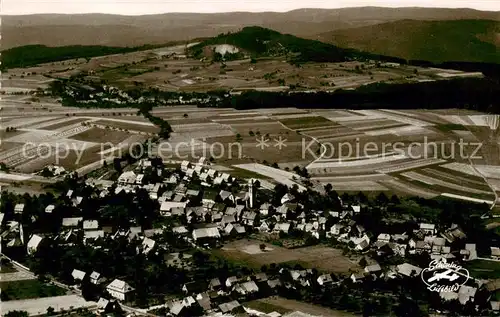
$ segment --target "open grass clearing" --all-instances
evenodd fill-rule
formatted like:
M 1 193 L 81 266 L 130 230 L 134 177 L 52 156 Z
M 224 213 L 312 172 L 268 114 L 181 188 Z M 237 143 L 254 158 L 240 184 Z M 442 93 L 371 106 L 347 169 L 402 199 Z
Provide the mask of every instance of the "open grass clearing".
M 358 315 L 347 312 L 336 310 L 295 300 L 287 299 L 280 297 L 270 297 L 268 298 L 261 299 L 257 301 L 263 303 L 268 306 L 263 306 L 263 304 L 257 304 L 257 307 L 266 308 L 280 308 L 280 310 L 297 311 L 312 315 L 313 316 L 343 317 L 353 317 Z
M 235 132 L 240 134 L 243 138 L 248 137 L 254 141 L 259 138 L 263 137 L 268 138 L 278 137 L 281 136 L 289 141 L 301 141 L 302 136 L 296 132 L 287 129 L 278 123 L 274 122 L 255 122 L 257 123 L 231 124 L 230 126 Z M 251 135 L 253 132 L 253 136 Z
M 353 112 L 364 115 L 382 118 L 388 119 L 400 122 L 406 124 L 420 127 L 431 126 L 435 124 L 414 118 L 409 117 L 405 115 L 387 112 L 388 111 L 376 110 L 354 110 Z
M 220 145 L 214 147 L 214 152 L 219 158 L 215 157 L 216 161 L 220 163 L 224 162 L 231 165 L 245 163 L 258 162 L 262 162 L 266 161 L 270 164 L 275 163 L 285 163 L 302 159 L 312 161 L 313 157 L 307 153 L 304 159 L 302 156 L 302 151 L 299 143 L 289 145 L 280 149 L 271 145 L 264 149 L 257 147 L 257 143 L 255 141 L 252 143 L 241 143 L 240 149 L 236 144 L 224 145 L 224 152 L 222 156 L 220 156 Z
M 337 161 L 325 161 L 321 160 L 314 163 L 309 166 L 311 168 L 341 168 L 361 166 L 378 165 L 376 164 L 386 163 L 405 160 L 407 158 L 402 155 L 386 155 L 388 156 L 371 157 L 363 158 L 352 160 L 343 159 L 342 157 Z
M 267 302 L 266 301 L 265 299 L 258 299 L 260 300 L 255 300 L 250 302 L 244 303 L 243 306 L 263 313 L 270 314 L 268 313 L 276 312 L 283 315 L 287 313 L 292 312 L 292 310 L 287 308 L 280 305 L 275 304 Z
M 453 123 L 449 123 L 447 124 L 439 124 L 435 126 L 436 129 L 442 132 L 451 132 L 455 130 L 462 131 L 466 131 L 467 129 L 464 125 L 460 124 Z
M 233 166 L 230 172 L 229 173 L 234 177 L 246 179 L 251 178 L 256 178 L 269 180 L 270 178 L 264 175 L 254 172 L 240 168 Z
M 415 180 L 428 185 L 433 186 L 438 186 L 453 190 L 460 192 L 471 194 L 486 195 L 492 195 L 491 191 L 477 189 L 449 182 L 445 180 L 440 179 L 430 176 L 424 174 L 420 172 L 411 171 L 400 174 L 403 176 L 412 180 Z
M 57 123 L 47 126 L 43 127 L 43 129 L 48 130 L 57 130 L 64 127 L 79 123 L 89 120 L 85 118 L 75 118 L 73 119 L 68 119 L 64 122 L 61 122 Z
M 212 122 L 209 119 L 205 118 L 187 118 L 169 119 L 172 117 L 163 117 L 159 116 L 163 119 L 167 119 L 168 123 L 173 127 L 175 126 L 179 126 L 187 124 L 203 124 Z
M 388 128 L 382 128 L 362 131 L 367 135 L 372 136 L 390 135 L 401 136 L 417 136 L 419 137 L 424 135 L 428 136 L 436 133 L 430 129 L 419 126 L 409 125 L 403 125 L 403 126 Z
M 476 181 L 463 176 L 452 175 L 433 168 L 426 168 L 419 170 L 419 173 L 432 177 L 438 178 L 449 182 L 464 186 L 467 186 L 486 191 L 491 191 L 490 187 L 481 179 Z
M 462 200 L 476 203 L 481 204 L 493 205 L 493 201 L 491 200 L 474 198 L 467 196 L 453 194 L 447 193 L 442 193 L 442 196 L 459 200 Z
M 266 116 L 258 115 L 260 116 L 250 116 L 239 118 L 221 118 L 219 117 L 212 119 L 212 121 L 224 124 L 242 124 L 260 122 L 264 123 L 265 122 L 274 122 L 276 121 L 271 119 Z
M 401 113 L 411 117 L 416 118 L 420 120 L 436 124 L 445 124 L 448 122 L 447 121 L 443 119 L 437 114 L 427 110 L 426 111 L 418 110 L 407 110 L 403 111 L 391 110 L 385 110 L 383 111 Z
M 29 173 L 43 169 L 46 165 L 53 164 L 59 165 L 63 167 L 67 170 L 74 170 L 78 168 L 94 162 L 99 161 L 103 158 L 107 157 L 108 154 L 104 156 L 99 154 L 101 150 L 101 146 L 94 146 L 87 148 L 83 151 L 69 150 L 61 155 L 58 159 L 55 154 L 47 158 L 37 158 L 33 160 L 26 162 L 20 165 L 15 168 L 23 172 Z
M 336 249 L 324 246 L 316 246 L 293 249 L 288 249 L 269 244 L 265 244 L 268 251 L 257 253 L 247 251 L 252 245 L 254 249 L 260 250 L 259 246 L 263 242 L 244 239 L 231 242 L 227 244 L 221 249 L 212 251 L 214 255 L 224 257 L 231 261 L 235 261 L 241 263 L 246 263 L 249 267 L 259 268 L 263 265 L 267 265 L 274 263 L 299 262 L 308 268 L 316 268 L 320 271 L 335 273 L 346 273 L 358 266 L 355 263 L 343 255 L 341 250 Z
M 384 173 L 384 174 L 401 172 L 401 171 L 417 169 L 427 166 L 439 164 L 446 162 L 446 161 L 434 158 L 423 158 L 425 159 L 420 159 L 408 161 L 400 164 L 377 170 L 377 172 Z
M 17 271 L 14 267 L 10 262 L 7 262 L 2 259 L 2 261 L 0 267 L 0 273 L 3 274 L 8 274 L 17 272 Z
M 486 165 L 476 165 L 475 167 L 483 176 L 487 178 L 491 178 L 500 179 L 500 166 Z
M 323 117 L 319 116 L 312 116 L 314 117 L 309 117 L 293 118 L 280 120 L 280 122 L 286 126 L 291 129 L 297 130 L 301 129 L 308 128 L 323 126 L 336 126 L 337 124 Z
M 24 144 L 25 143 L 17 142 L 7 142 L 4 141 L 0 142 L 0 153 L 3 153 L 1 152 L 9 150 L 22 147 Z
M 175 132 L 191 132 L 204 131 L 225 130 L 229 130 L 228 126 L 226 125 L 221 124 L 213 122 L 209 122 L 205 123 L 199 123 L 185 124 L 173 126 L 174 133 Z
M 110 142 L 114 144 L 118 144 L 130 136 L 130 134 L 126 132 L 122 131 L 103 129 L 94 127 L 89 130 L 83 132 L 73 136 L 70 138 L 76 140 L 92 142 L 101 143 L 106 143 Z
M 396 121 L 388 119 L 380 118 L 371 118 L 368 120 L 352 121 L 340 123 L 344 126 L 345 126 L 358 130 L 366 130 L 379 128 L 386 127 L 392 127 L 396 126 L 407 125 L 406 124 Z
M 2 304 L 2 313 L 6 314 L 11 311 L 16 310 L 26 311 L 31 316 L 41 316 L 46 315 L 47 309 L 50 307 L 55 308 L 55 315 L 61 310 L 68 310 L 86 307 L 90 309 L 96 306 L 97 302 L 85 301 L 81 296 L 73 295 L 48 297 L 24 300 L 8 301 Z M 67 312 L 63 315 L 71 317 L 78 317 L 83 315 L 77 312 L 73 313 Z
M 135 124 L 132 122 L 129 123 L 116 121 L 103 120 L 99 120 L 92 123 L 94 124 L 112 128 L 116 128 L 126 130 L 142 132 L 151 133 L 157 133 L 161 130 L 158 128 L 159 127 L 140 124 Z
M 368 181 L 329 181 L 327 182 L 321 181 L 321 185 L 331 184 L 334 190 L 339 191 L 378 191 L 376 192 L 385 191 L 389 191 L 388 188 L 374 181 Z
M 490 204 L 494 200 L 494 196 L 493 192 L 487 193 L 472 193 L 470 190 L 466 191 L 450 187 L 453 185 L 441 186 L 443 185 L 431 185 L 421 180 L 406 178 L 407 182 L 411 183 L 414 187 L 418 187 L 422 190 L 428 190 L 435 193 L 439 195 L 446 196 L 450 198 L 471 201 L 471 202 L 484 203 Z M 404 176 L 400 175 L 401 179 L 405 179 Z
M 454 162 L 446 164 L 440 166 L 440 168 L 443 168 L 447 170 L 456 175 L 464 176 L 463 175 L 465 174 L 467 178 L 468 177 L 472 177 L 476 180 L 482 179 L 481 177 L 475 169 L 474 167 L 469 164 Z
M 468 262 L 463 266 L 470 272 L 471 276 L 480 279 L 493 279 L 500 278 L 500 262 L 496 261 L 480 260 L 476 260 Z
M 43 283 L 37 280 L 19 280 L 21 281 L 4 282 L 0 282 L 1 294 L 2 302 L 6 301 L 15 300 L 36 298 L 58 296 L 66 294 L 66 291 L 56 286 Z
M 415 196 L 418 196 L 429 199 L 434 198 L 441 194 L 429 188 L 420 186 L 417 184 L 398 178 L 394 178 L 386 181 L 381 181 L 381 183 L 393 191 L 394 193 L 399 194 Z
M 473 132 L 466 130 L 452 130 L 451 132 L 459 138 L 465 142 L 477 142 L 478 140 L 478 139 L 474 134 Z
M 334 117 L 359 117 L 359 115 L 348 111 L 342 110 L 331 110 L 319 109 L 317 110 L 313 110 L 312 113 L 321 116 L 325 117 L 332 121 L 335 121 Z

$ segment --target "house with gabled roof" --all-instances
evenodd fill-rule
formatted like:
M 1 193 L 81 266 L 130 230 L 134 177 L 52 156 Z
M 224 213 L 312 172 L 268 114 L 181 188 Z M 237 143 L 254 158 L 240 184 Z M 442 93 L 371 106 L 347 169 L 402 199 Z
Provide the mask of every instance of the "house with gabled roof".
M 270 203 L 263 203 L 259 208 L 259 213 L 262 215 L 267 216 L 269 213 L 269 211 L 272 206 Z
M 222 284 L 219 278 L 214 278 L 210 280 L 208 287 L 212 290 L 217 290 L 221 288 L 222 286 Z
M 113 311 L 116 306 L 116 301 L 114 300 L 109 300 L 102 297 L 98 300 L 97 304 L 98 310 L 100 313 L 107 313 Z
M 27 244 L 27 252 L 29 255 L 35 253 L 43 239 L 44 238 L 36 234 L 33 234 Z
M 118 279 L 114 279 L 106 288 L 106 289 L 111 296 L 119 300 L 124 301 L 128 298 L 129 298 L 131 294 L 134 290 L 133 286 L 132 288 L 128 283 Z
M 246 225 L 251 226 L 253 227 L 256 220 L 257 215 L 258 214 L 252 211 L 246 211 L 248 212 L 244 212 L 242 216 L 242 222 Z
M 373 264 L 365 267 L 364 270 L 367 273 L 373 274 L 374 273 L 379 273 L 383 270 L 382 269 L 378 263 L 377 264 Z
M 397 273 L 407 277 L 416 276 L 417 276 L 421 273 L 422 269 L 418 267 L 408 263 L 402 263 L 404 264 L 397 265 L 396 269 Z
M 249 294 L 256 293 L 259 291 L 259 287 L 257 285 L 254 281 L 249 281 L 235 285 L 234 290 L 239 293 L 243 295 L 247 295 Z
M 81 281 L 85 278 L 86 274 L 87 273 L 80 270 L 74 269 L 71 274 L 74 280 L 77 281 Z
M 221 176 L 224 182 L 229 183 L 233 181 L 233 177 L 229 174 L 227 173 L 223 173 Z
M 261 232 L 269 232 L 270 228 L 269 223 L 266 221 L 262 221 L 258 229 Z
M 322 286 L 331 284 L 332 282 L 333 284 L 333 280 L 330 274 L 322 274 L 324 275 L 320 275 L 317 279 L 317 283 Z
M 73 217 L 71 218 L 63 218 L 62 221 L 62 226 L 65 227 L 78 227 L 80 222 L 83 221 L 83 217 Z
M 283 215 L 286 215 L 288 211 L 288 206 L 285 204 L 280 205 L 276 210 L 276 213 Z
M 187 206 L 187 202 L 181 202 L 167 201 L 163 201 L 160 207 L 160 212 L 165 213 L 169 212 L 174 208 L 184 208 Z M 171 215 L 170 213 L 169 215 Z
M 105 234 L 103 230 L 90 230 L 84 232 L 84 243 L 86 243 L 89 241 L 95 240 L 101 238 L 102 238 L 106 235 Z
M 24 204 L 16 204 L 14 208 L 14 212 L 17 213 L 23 213 L 25 206 Z
M 199 175 L 202 171 L 203 170 L 203 166 L 199 165 L 196 165 L 194 168 L 195 173 Z
M 285 203 L 293 201 L 295 198 L 294 196 L 289 193 L 286 193 L 281 199 L 281 201 L 280 199 L 281 204 L 285 204 Z
M 419 230 L 422 232 L 427 235 L 434 235 L 436 232 L 435 225 L 433 224 L 424 223 L 420 223 L 419 226 Z
M 101 274 L 95 271 L 93 271 L 90 275 L 90 282 L 93 284 L 97 285 L 103 282 L 105 278 L 101 277 Z
M 391 236 L 390 235 L 385 233 L 382 233 L 378 235 L 377 240 L 377 241 L 389 243 L 391 239 Z
M 191 165 L 189 161 L 188 161 L 185 160 L 181 162 L 181 171 L 185 172 L 189 169 Z
M 194 295 L 200 293 L 204 291 L 208 288 L 207 283 L 203 281 L 193 281 L 191 282 L 185 283 L 182 288 L 183 291 L 188 295 Z
M 195 197 L 199 196 L 200 192 L 199 190 L 189 189 L 186 192 L 186 196 L 191 197 Z
M 236 276 L 231 276 L 227 278 L 225 282 L 226 287 L 230 287 L 239 282 L 241 279 Z
M 354 249 L 358 251 L 362 251 L 368 248 L 370 244 L 370 240 L 368 236 L 366 235 L 362 236 L 364 237 L 358 238 L 352 238 L 351 241 L 353 241 L 355 245 L 355 247 Z
M 177 184 L 179 180 L 178 176 L 174 174 L 172 174 L 172 175 L 165 179 L 164 182 L 164 183 L 171 184 Z
M 233 194 L 231 192 L 223 190 L 222 189 L 219 193 L 219 196 L 224 202 L 227 198 L 228 199 L 234 203 L 235 202 L 235 198 Z
M 222 176 L 218 176 L 213 179 L 213 184 L 216 185 L 221 185 L 224 181 L 223 177 Z
M 45 212 L 49 214 L 51 214 L 54 210 L 57 207 L 53 205 L 47 205 L 49 206 L 45 207 Z
M 500 260 L 500 248 L 498 247 L 490 247 L 491 254 L 491 258 L 495 260 Z
M 457 225 L 456 224 L 452 224 L 452 226 L 440 234 L 443 238 L 444 238 L 450 243 L 452 243 L 457 240 L 461 240 L 466 238 L 467 237 L 463 230 Z
M 354 273 L 350 276 L 351 280 L 355 283 L 359 283 L 363 281 L 366 277 L 366 273 L 364 272 L 357 272 L 359 273 Z
M 137 175 L 132 171 L 125 171 L 127 172 L 123 172 L 118 178 L 118 183 L 123 185 L 130 184 L 135 184 L 136 182 Z
M 193 230 L 192 235 L 193 239 L 197 242 L 208 240 L 219 239 L 221 238 L 221 236 L 218 229 L 216 228 L 199 228 Z
M 338 236 L 342 234 L 346 226 L 340 223 L 336 223 L 338 224 L 334 224 L 330 229 L 330 231 L 326 232 L 326 236 L 329 237 L 334 236 Z
M 473 260 L 477 259 L 477 255 L 476 244 L 466 244 L 465 247 L 465 249 L 460 250 L 460 254 L 466 262 L 467 261 Z
M 276 232 L 281 232 L 288 233 L 291 228 L 291 224 L 289 223 L 277 223 L 274 228 L 273 231 Z
M 72 198 L 73 206 L 75 207 L 79 206 L 82 202 L 83 201 L 83 197 L 82 196 L 79 196 L 75 197 L 73 200 Z
M 207 181 L 208 177 L 209 177 L 207 172 L 201 172 L 203 173 L 199 174 L 199 179 L 205 182 Z
M 189 168 L 185 173 L 186 174 L 185 178 L 186 180 L 186 177 L 189 179 L 194 177 L 196 174 L 195 170 L 193 168 Z
M 242 235 L 246 233 L 246 231 L 245 227 L 244 227 L 239 224 L 235 223 L 236 224 L 228 223 L 224 229 L 224 230 L 227 235 Z
M 402 233 L 404 234 L 395 234 L 391 236 L 391 239 L 396 242 L 404 242 L 408 241 L 409 237 L 406 233 Z
M 147 237 L 144 237 L 144 238 L 141 244 L 142 246 L 142 251 L 144 254 L 148 254 L 151 250 L 153 250 L 156 244 L 156 243 L 154 240 Z
M 83 223 L 83 229 L 86 230 L 95 230 L 99 229 L 99 224 L 98 220 L 84 220 Z
M 475 296 L 478 289 L 477 288 L 465 285 L 461 285 L 458 291 L 459 298 L 458 299 L 461 304 L 464 305 L 468 302 L 471 301 L 473 301 Z
M 208 177 L 212 178 L 212 179 L 217 176 L 218 172 L 214 169 L 209 169 L 207 173 L 208 175 Z
M 230 313 L 241 306 L 238 301 L 235 300 L 230 302 L 221 304 L 218 306 L 221 312 L 225 314 Z

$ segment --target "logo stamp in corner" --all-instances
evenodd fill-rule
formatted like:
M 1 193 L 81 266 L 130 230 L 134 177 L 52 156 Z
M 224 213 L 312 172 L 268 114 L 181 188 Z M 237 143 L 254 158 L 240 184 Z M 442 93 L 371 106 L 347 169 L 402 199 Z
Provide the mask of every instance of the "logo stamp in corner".
M 440 259 L 434 260 L 429 264 L 429 267 L 422 270 L 421 275 L 422 280 L 430 291 L 441 292 L 458 292 L 459 288 L 467 282 L 470 276 L 468 270 L 457 264 L 448 262 L 444 257 Z

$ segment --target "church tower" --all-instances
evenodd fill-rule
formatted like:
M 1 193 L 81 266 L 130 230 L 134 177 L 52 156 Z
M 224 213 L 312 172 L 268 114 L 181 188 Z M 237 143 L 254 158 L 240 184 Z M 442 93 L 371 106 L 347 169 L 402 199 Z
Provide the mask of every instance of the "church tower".
M 254 197 L 255 195 L 253 185 L 253 179 L 249 179 L 248 182 L 248 196 L 249 194 L 248 202 L 249 208 L 253 208 L 254 204 Z

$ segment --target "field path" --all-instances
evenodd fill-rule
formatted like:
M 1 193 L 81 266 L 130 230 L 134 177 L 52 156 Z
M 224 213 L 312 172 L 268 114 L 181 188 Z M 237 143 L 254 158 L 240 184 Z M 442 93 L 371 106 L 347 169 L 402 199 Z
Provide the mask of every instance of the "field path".
M 311 138 L 314 141 L 319 144 L 322 150 L 318 158 L 317 158 L 308 164 L 305 168 L 308 169 L 313 164 L 319 161 L 323 158 L 327 151 L 327 150 L 326 146 L 321 143 L 317 138 L 307 134 L 307 133 L 300 132 L 301 135 Z M 277 120 L 278 123 L 284 128 L 291 131 L 296 133 L 297 131 L 288 127 L 289 126 L 284 125 L 281 121 Z
M 469 157 L 468 161 L 471 166 L 481 178 L 483 178 L 484 181 L 489 187 L 492 191 L 495 197 L 495 198 L 493 201 L 491 207 L 490 205 L 490 210 L 492 210 L 496 207 L 497 203 L 499 197 L 497 192 L 493 186 L 488 180 L 476 167 L 473 163 L 471 159 Z

